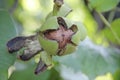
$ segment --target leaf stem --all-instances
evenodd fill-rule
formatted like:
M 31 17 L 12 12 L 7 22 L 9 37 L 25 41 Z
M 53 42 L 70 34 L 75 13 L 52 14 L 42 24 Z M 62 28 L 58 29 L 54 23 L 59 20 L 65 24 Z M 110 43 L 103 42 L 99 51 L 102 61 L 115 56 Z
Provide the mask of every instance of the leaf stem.
M 54 4 L 53 11 L 53 16 L 56 16 L 58 12 L 63 4 L 64 3 L 63 0 L 54 0 Z
M 53 16 L 56 16 L 60 8 L 61 7 L 59 7 L 55 4 L 54 3 L 53 12 Z
M 115 33 L 110 24 L 100 12 L 97 12 L 99 15 L 101 19 L 105 24 L 111 31 L 115 38 L 118 42 L 120 45 L 120 39 L 116 33 Z

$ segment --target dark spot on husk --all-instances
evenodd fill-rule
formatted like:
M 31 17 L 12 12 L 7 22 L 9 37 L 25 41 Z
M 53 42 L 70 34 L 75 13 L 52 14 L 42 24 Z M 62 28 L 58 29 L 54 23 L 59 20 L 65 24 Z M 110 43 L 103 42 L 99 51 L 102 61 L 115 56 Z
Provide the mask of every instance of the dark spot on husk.
M 41 60 L 43 59 L 40 59 L 38 64 L 36 68 L 34 73 L 37 75 L 38 74 L 46 70 L 48 66 Z
M 18 36 L 20 37 L 16 37 L 8 41 L 6 45 L 8 49 L 9 52 L 11 53 L 15 52 L 19 50 L 23 47 L 24 47 L 25 43 L 25 42 L 27 39 L 31 40 L 35 40 L 33 39 L 37 36 L 27 36 L 29 37 L 22 36 Z

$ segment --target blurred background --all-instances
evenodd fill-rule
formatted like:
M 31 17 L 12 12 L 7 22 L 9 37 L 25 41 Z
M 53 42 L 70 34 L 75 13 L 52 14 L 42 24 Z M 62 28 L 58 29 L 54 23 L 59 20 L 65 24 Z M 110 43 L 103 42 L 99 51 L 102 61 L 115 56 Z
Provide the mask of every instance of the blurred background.
M 36 65 L 35 61 L 37 57 L 34 58 L 29 61 L 25 62 L 19 60 L 15 60 L 15 64 L 10 67 L 8 71 L 8 76 L 9 80 L 61 80 L 120 80 L 120 1 L 118 0 L 64 0 L 64 4 L 68 6 L 68 7 L 72 9 L 72 12 L 65 18 L 67 18 L 74 21 L 78 21 L 84 25 L 87 31 L 87 36 L 85 40 L 81 42 L 80 43 L 77 50 L 72 54 L 60 57 L 56 56 L 52 59 L 54 59 L 54 66 L 53 68 L 42 73 L 38 75 L 34 75 L 34 70 Z M 0 0 L 0 9 L 3 9 L 8 10 L 12 18 L 14 25 L 16 28 L 16 36 L 21 35 L 30 35 L 35 34 L 38 29 L 40 29 L 41 25 L 45 22 L 47 15 L 53 10 L 53 6 L 54 4 L 53 0 Z

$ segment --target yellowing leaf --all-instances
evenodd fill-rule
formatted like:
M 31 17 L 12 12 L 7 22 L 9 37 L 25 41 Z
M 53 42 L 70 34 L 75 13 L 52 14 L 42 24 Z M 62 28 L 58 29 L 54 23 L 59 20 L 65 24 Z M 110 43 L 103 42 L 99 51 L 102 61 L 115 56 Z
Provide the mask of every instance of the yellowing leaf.
M 113 80 L 112 74 L 111 73 L 107 73 L 106 75 L 96 77 L 96 79 L 94 80 Z

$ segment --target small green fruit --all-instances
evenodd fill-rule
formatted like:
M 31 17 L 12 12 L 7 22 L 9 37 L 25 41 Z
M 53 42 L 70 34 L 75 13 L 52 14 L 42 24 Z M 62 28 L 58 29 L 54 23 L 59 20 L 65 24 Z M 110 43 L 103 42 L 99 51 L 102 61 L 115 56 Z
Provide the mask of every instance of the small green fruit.
M 86 35 L 86 31 L 84 27 L 79 23 L 72 23 L 71 21 L 61 17 L 54 17 L 56 16 L 52 17 L 46 20 L 46 21 L 42 26 L 39 33 L 39 40 L 40 44 L 45 51 L 50 55 L 60 55 L 58 56 L 69 54 L 75 51 L 77 46 L 78 44 L 79 46 L 79 42 L 84 39 Z

